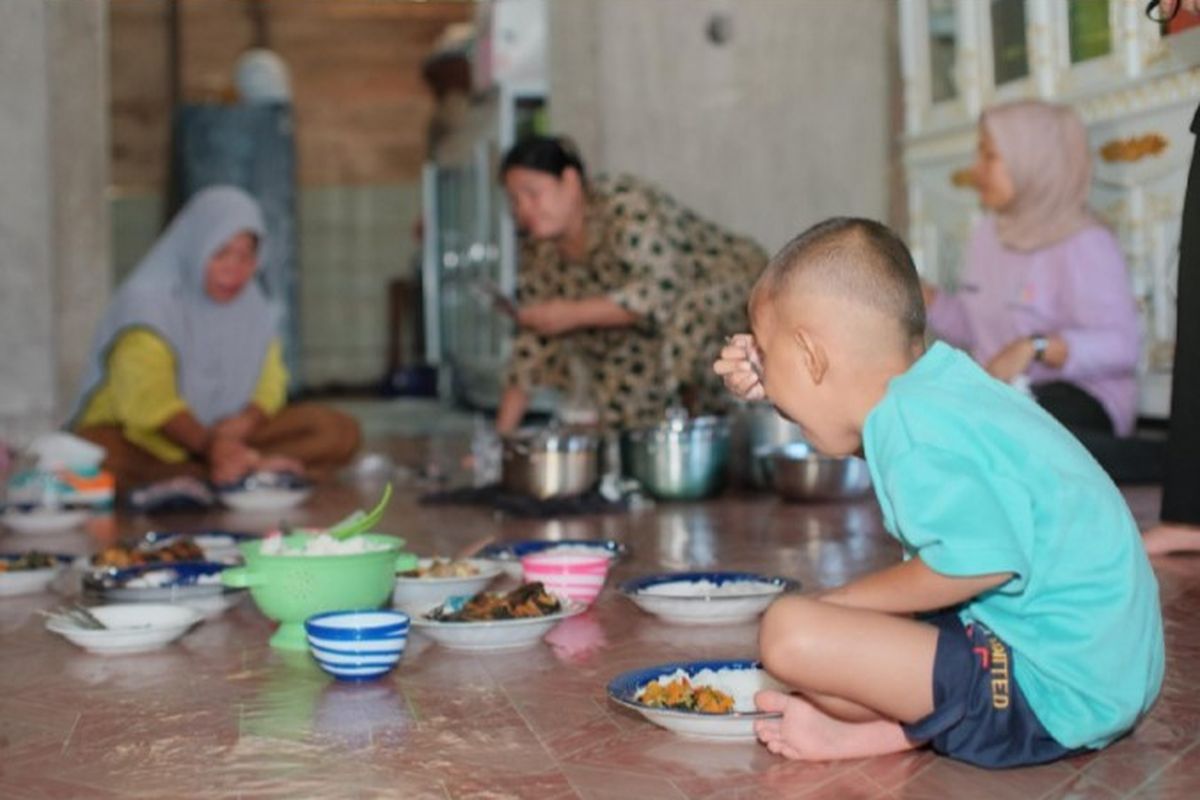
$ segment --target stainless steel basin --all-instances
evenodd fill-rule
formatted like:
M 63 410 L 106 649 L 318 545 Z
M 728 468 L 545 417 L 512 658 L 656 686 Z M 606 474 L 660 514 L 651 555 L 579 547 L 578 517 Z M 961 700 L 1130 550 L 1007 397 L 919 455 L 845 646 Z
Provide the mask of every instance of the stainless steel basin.
M 624 432 L 621 443 L 622 461 L 625 473 L 640 482 L 649 493 L 660 499 L 697 499 L 709 496 L 723 488 L 729 455 L 729 426 L 722 417 L 702 417 L 691 419 L 671 419 L 657 426 Z
M 501 471 L 501 483 L 505 489 L 540 499 L 573 496 L 588 492 L 599 480 L 599 437 L 590 432 L 552 428 L 537 430 L 524 430 L 503 440 Z
M 772 453 L 768 462 L 771 482 L 777 493 L 787 500 L 806 502 L 838 501 L 858 498 L 867 493 L 872 485 L 867 463 L 862 459 L 854 456 L 834 457 L 819 454 L 806 443 L 800 442 L 783 446 Z

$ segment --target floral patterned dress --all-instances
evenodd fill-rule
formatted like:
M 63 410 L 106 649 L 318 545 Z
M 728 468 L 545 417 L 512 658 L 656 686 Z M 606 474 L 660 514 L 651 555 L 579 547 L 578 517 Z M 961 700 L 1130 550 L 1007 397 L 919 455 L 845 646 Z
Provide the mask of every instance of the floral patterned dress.
M 605 424 L 623 427 L 654 425 L 673 402 L 684 402 L 695 413 L 721 412 L 730 402 L 711 366 L 728 334 L 747 330 L 746 305 L 750 289 L 767 261 L 766 253 L 753 241 L 733 234 L 700 217 L 663 192 L 634 178 L 622 176 L 591 180 L 587 213 L 588 255 L 581 264 L 565 260 L 554 242 L 525 240 L 521 248 L 518 297 L 522 304 L 558 299 L 576 300 L 603 295 L 639 317 L 637 325 L 625 328 L 581 330 L 549 338 L 524 329 L 517 334 L 505 383 L 528 391 L 540 387 L 579 392 L 581 380 Z

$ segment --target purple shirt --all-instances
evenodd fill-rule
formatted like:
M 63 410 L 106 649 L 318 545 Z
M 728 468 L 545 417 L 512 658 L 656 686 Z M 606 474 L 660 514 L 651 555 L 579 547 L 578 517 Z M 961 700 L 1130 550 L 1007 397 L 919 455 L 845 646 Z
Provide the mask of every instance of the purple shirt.
M 939 292 L 928 314 L 929 326 L 936 335 L 968 351 L 983 366 L 1012 341 L 1037 334 L 1058 335 L 1068 343 L 1068 358 L 1061 370 L 1034 363 L 1027 373 L 1033 385 L 1059 380 L 1073 383 L 1101 401 L 1119 435 L 1128 435 L 1134 427 L 1137 395 L 1136 368 L 1140 351 L 1140 326 L 1127 270 L 1118 242 L 1109 231 L 1099 226 L 1087 228 L 1052 246 L 1028 253 L 1007 249 L 997 238 L 993 221 L 988 217 L 976 227 L 968 248 L 965 269 L 957 292 Z

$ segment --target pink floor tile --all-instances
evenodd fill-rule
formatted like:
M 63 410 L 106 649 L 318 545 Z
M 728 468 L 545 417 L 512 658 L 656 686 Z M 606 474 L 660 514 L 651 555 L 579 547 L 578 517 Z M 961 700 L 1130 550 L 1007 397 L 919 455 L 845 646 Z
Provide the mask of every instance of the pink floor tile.
M 710 800 L 871 798 L 1029 800 L 1200 797 L 1200 646 L 1200 558 L 1156 562 L 1166 622 L 1168 673 L 1161 700 L 1135 733 L 1103 752 L 1035 769 L 988 773 L 921 751 L 851 762 L 793 764 L 752 743 L 717 744 L 680 738 L 607 701 L 605 685 L 624 670 L 677 659 L 751 657 L 757 652 L 756 625 L 683 629 L 662 624 L 610 589 L 592 609 L 529 650 L 479 655 L 452 652 L 414 635 L 400 668 L 383 680 L 357 686 L 337 683 L 320 671 L 306 653 L 280 653 L 265 645 L 273 627 L 249 601 L 157 653 L 111 659 L 88 655 L 45 630 L 35 611 L 63 603 L 61 595 L 37 595 L 0 603 L 0 798 L 100 797 L 509 798 L 649 798 Z M 635 514 L 534 521 L 500 518 L 483 509 L 419 506 L 414 492 L 400 492 L 380 527 L 404 535 L 416 553 L 450 555 L 488 535 L 500 539 L 610 537 L 625 542 L 633 554 L 613 567 L 609 586 L 644 573 L 687 568 L 748 569 L 796 577 L 808 588 L 831 586 L 897 560 L 898 548 L 884 533 L 872 501 L 836 506 L 783 504 L 769 497 L 733 496 L 707 503 L 665 504 Z M 330 485 L 291 520 L 298 524 L 328 524 L 374 496 L 349 485 Z M 161 521 L 117 515 L 120 535 L 133 539 L 154 526 L 262 528 L 262 521 L 224 512 Z M 1141 489 L 1128 493 L 1138 519 L 1153 521 L 1158 492 Z M 379 443 L 401 461 L 429 452 L 424 442 Z M 96 545 L 83 534 L 68 534 L 79 553 Z

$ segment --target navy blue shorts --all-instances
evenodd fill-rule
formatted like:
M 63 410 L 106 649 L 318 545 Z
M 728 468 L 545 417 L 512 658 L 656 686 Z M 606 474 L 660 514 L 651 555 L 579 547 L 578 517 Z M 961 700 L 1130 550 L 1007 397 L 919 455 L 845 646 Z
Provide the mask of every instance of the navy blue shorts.
M 924 718 L 901 727 L 910 741 L 927 743 L 937 752 L 978 766 L 996 768 L 1040 764 L 1085 751 L 1063 747 L 1046 731 L 1029 706 L 1013 674 L 1013 655 L 1009 646 L 978 622 L 965 627 L 955 612 L 943 612 L 923 620 L 939 628 L 933 676 L 934 711 Z

